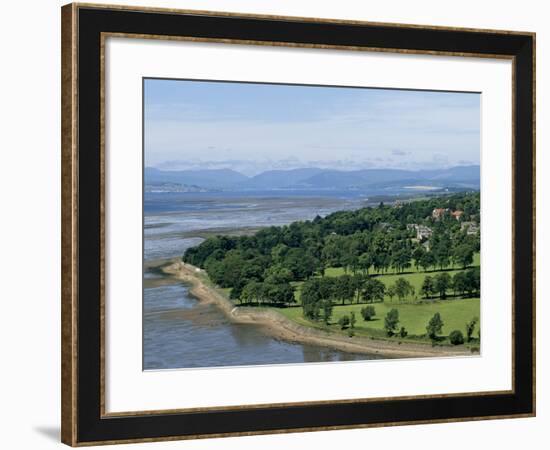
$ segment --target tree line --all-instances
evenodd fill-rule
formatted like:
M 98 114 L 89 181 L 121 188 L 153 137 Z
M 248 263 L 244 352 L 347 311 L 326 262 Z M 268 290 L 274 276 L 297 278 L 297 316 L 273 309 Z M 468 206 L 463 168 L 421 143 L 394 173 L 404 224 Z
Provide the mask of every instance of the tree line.
M 355 275 L 344 274 L 338 277 L 325 277 L 313 278 L 304 282 L 301 287 L 301 303 L 304 317 L 313 321 L 323 320 L 328 325 L 332 314 L 334 304 L 373 303 L 383 302 L 386 295 L 392 302 L 395 297 L 401 302 L 408 298 L 416 299 L 415 287 L 404 277 L 400 277 L 392 284 L 387 286 L 375 276 Z M 426 275 L 422 284 L 421 293 L 426 299 L 440 298 L 445 300 L 448 296 L 449 291 L 453 291 L 454 295 L 465 295 L 472 296 L 479 293 L 480 285 L 480 275 L 479 266 L 465 271 L 459 271 L 452 276 L 445 272 L 440 273 L 434 276 Z
M 297 221 L 285 226 L 265 228 L 250 236 L 220 236 L 210 237 L 197 246 L 188 249 L 183 256 L 184 261 L 206 270 L 213 282 L 222 287 L 231 289 L 232 298 L 260 303 L 267 301 L 269 292 L 278 297 L 274 304 L 289 298 L 289 284 L 294 281 L 305 281 L 317 276 L 324 276 L 325 268 L 340 267 L 349 275 L 395 272 L 402 273 L 413 267 L 424 270 L 449 268 L 453 264 L 465 268 L 472 264 L 475 252 L 479 251 L 479 235 L 467 235 L 455 218 L 445 216 L 442 220 L 434 220 L 430 215 L 434 208 L 461 209 L 464 213 L 461 220 L 479 221 L 479 193 L 464 193 L 411 202 L 397 206 L 380 205 L 351 211 L 341 211 L 309 221 Z M 432 234 L 428 240 L 417 240 L 415 230 L 407 228 L 407 224 L 422 224 L 430 227 Z

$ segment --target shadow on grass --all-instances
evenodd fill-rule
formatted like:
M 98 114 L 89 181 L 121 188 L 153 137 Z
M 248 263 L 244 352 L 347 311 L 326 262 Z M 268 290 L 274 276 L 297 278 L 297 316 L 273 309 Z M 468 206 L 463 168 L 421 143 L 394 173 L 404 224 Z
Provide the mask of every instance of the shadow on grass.
M 400 272 L 394 272 L 380 273 L 370 274 L 371 277 L 386 276 L 406 275 L 419 274 L 428 274 L 444 272 L 458 271 L 471 269 L 479 267 L 478 265 L 471 265 L 466 267 L 449 267 L 441 269 L 437 268 L 421 271 L 411 271 L 411 270 Z

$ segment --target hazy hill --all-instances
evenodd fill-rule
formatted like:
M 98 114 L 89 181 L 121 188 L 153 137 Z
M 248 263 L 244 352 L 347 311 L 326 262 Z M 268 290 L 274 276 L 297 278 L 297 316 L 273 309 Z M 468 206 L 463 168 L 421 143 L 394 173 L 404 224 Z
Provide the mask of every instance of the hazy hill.
M 340 190 L 351 189 L 367 190 L 378 189 L 406 189 L 418 187 L 449 188 L 465 188 L 478 189 L 480 181 L 480 166 L 459 166 L 446 169 L 412 171 L 392 169 L 371 169 L 347 171 L 313 168 L 306 168 L 286 170 L 272 170 L 261 173 L 253 177 L 249 177 L 229 169 L 170 171 L 163 171 L 152 168 L 145 168 L 145 183 L 150 184 L 171 182 L 197 186 L 208 189 L 241 190 L 302 189 L 336 189 Z
M 239 183 L 238 188 L 247 189 L 271 189 L 284 187 L 298 185 L 303 181 L 315 175 L 322 173 L 324 169 L 312 168 L 301 168 L 303 169 L 277 170 L 265 171 L 241 183 Z
M 144 179 L 145 177 L 145 184 L 149 185 L 161 183 L 178 183 L 184 185 L 194 185 L 202 188 L 215 189 L 229 189 L 241 182 L 248 180 L 248 177 L 237 172 L 229 169 L 195 170 L 169 171 L 164 171 L 154 168 L 145 168 Z
M 326 170 L 320 173 L 302 181 L 301 184 L 311 188 L 336 188 L 340 189 L 365 187 L 375 185 L 382 183 L 392 183 L 399 180 L 403 180 L 413 178 L 413 172 L 403 170 L 385 169 L 370 169 L 368 170 L 348 171 Z

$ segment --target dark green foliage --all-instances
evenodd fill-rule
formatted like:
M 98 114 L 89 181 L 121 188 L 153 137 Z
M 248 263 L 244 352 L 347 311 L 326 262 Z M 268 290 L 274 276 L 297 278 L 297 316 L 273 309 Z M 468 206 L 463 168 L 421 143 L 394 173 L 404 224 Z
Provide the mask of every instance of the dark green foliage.
M 338 324 L 342 330 L 346 328 L 350 325 L 350 320 L 349 316 L 345 315 L 339 318 L 341 319 L 338 320 Z
M 350 314 L 350 328 L 354 329 L 356 321 L 355 313 L 352 311 Z
M 433 317 L 430 320 L 426 328 L 427 332 L 429 338 L 433 340 L 437 340 L 437 335 L 442 333 L 442 329 L 444 324 L 439 313 L 435 313 Z
M 456 264 L 461 265 L 464 269 L 473 263 L 473 257 L 475 252 L 474 246 L 463 243 L 455 247 L 453 255 L 453 258 Z
M 390 336 L 390 337 L 394 335 L 398 325 L 399 321 L 399 315 L 398 310 L 394 308 L 390 310 L 387 314 L 385 318 L 384 327 L 388 336 Z
M 475 293 L 479 293 L 480 289 L 480 268 L 476 267 L 466 271 L 467 283 L 467 292 L 470 296 Z
M 453 277 L 452 282 L 452 287 L 455 293 L 455 294 L 464 295 L 465 293 L 468 289 L 468 278 L 466 274 L 466 272 L 462 271 L 461 272 L 457 272 Z
M 303 311 L 303 316 L 311 320 L 318 320 L 320 312 L 321 306 L 320 301 L 323 300 L 320 293 L 320 279 L 313 279 L 306 282 L 302 285 L 301 294 L 301 300 Z
M 403 272 L 411 266 L 411 262 L 412 254 L 410 245 L 405 244 L 411 241 L 401 239 L 395 242 L 391 249 L 391 265 L 395 270 L 397 272 Z
M 343 304 L 363 301 L 368 302 L 383 301 L 384 285 L 368 275 L 371 269 L 383 273 L 392 269 L 398 273 L 406 272 L 412 265 L 425 269 L 448 268 L 452 261 L 465 267 L 471 265 L 474 252 L 479 251 L 479 235 L 469 235 L 461 227 L 461 221 L 479 222 L 479 193 L 461 193 L 405 203 L 395 207 L 381 204 L 377 207 L 369 207 L 351 211 L 339 211 L 322 218 L 318 216 L 312 221 L 299 221 L 283 226 L 265 228 L 250 236 L 220 236 L 210 237 L 197 246 L 188 249 L 182 259 L 186 262 L 206 270 L 212 281 L 220 287 L 231 288 L 231 298 L 246 303 L 282 303 L 289 304 L 293 302 L 288 293 L 288 282 L 305 281 L 304 285 L 317 277 L 323 277 L 325 268 L 342 267 L 347 275 L 339 278 L 336 285 L 318 286 L 320 298 L 304 301 L 304 316 L 319 319 L 324 306 L 318 301 L 327 300 Z M 423 290 L 422 294 L 429 299 L 436 292 L 444 299 L 449 289 L 470 296 L 479 291 L 479 268 L 473 268 L 460 276 L 457 283 L 441 279 L 432 291 Z M 401 301 L 415 294 L 411 287 L 400 282 L 384 291 L 392 299 L 395 295 Z M 431 215 L 434 208 L 465 211 L 459 222 L 448 214 L 440 220 L 434 220 Z M 429 227 L 432 231 L 431 237 L 416 240 L 415 226 Z M 254 282 L 262 283 L 261 288 L 253 284 L 245 293 L 245 287 Z M 276 295 L 276 300 L 268 299 L 271 294 Z M 426 239 L 429 245 L 424 247 Z
M 462 332 L 459 330 L 454 330 L 450 333 L 449 337 L 449 341 L 454 345 L 460 345 L 464 344 L 464 338 Z
M 399 333 L 399 337 L 404 338 L 408 335 L 408 333 L 405 328 L 406 327 L 401 327 Z
M 279 263 L 269 266 L 264 272 L 264 280 L 268 283 L 275 284 L 284 283 L 288 283 L 293 280 L 293 275 L 291 271 Z
M 476 325 L 478 321 L 478 317 L 473 317 L 466 325 L 466 336 L 467 342 L 471 342 L 474 330 Z
M 361 315 L 365 321 L 370 321 L 376 314 L 375 307 L 373 306 L 366 306 L 361 309 Z
M 327 326 L 329 323 L 331 315 L 332 317 L 333 306 L 332 302 L 330 299 L 326 299 L 322 301 L 323 316 L 324 322 Z
M 414 288 L 410 282 L 404 278 L 398 278 L 393 285 L 395 294 L 398 298 L 400 302 L 404 300 L 407 296 L 414 296 Z
M 207 239 L 199 245 L 188 249 L 185 253 L 183 260 L 195 266 L 204 268 L 206 259 L 218 252 L 216 259 L 221 259 L 227 251 L 234 249 L 237 243 L 236 239 L 222 236 L 219 236 Z
M 419 262 L 419 265 L 425 270 L 431 269 L 432 268 L 436 265 L 436 261 L 434 253 L 430 252 L 426 252 L 421 258 Z
M 266 296 L 269 302 L 273 304 L 286 305 L 290 304 L 295 303 L 294 289 L 289 283 L 285 283 L 271 284 L 266 282 L 264 285 L 267 291 Z
M 396 295 L 396 290 L 395 285 L 389 285 L 386 290 L 386 294 L 390 297 L 390 301 L 392 301 L 394 296 Z
M 241 301 L 244 303 L 256 303 L 260 304 L 265 297 L 266 291 L 263 283 L 256 281 L 251 281 L 246 284 L 242 290 L 241 297 Z
M 425 277 L 422 285 L 421 290 L 422 296 L 423 294 L 425 298 L 429 298 L 434 294 L 435 290 L 434 281 L 432 277 L 428 275 L 428 276 Z
M 439 294 L 440 298 L 445 299 L 447 295 L 447 290 L 451 289 L 451 284 L 452 280 L 449 274 L 443 271 L 434 277 L 434 291 Z
M 357 287 L 353 280 L 352 276 L 346 274 L 336 278 L 335 288 L 336 292 L 335 296 L 341 301 L 342 305 L 346 302 L 352 303 L 354 298 Z
M 412 253 L 412 257 L 414 260 L 414 264 L 416 269 L 418 270 L 420 266 L 422 266 L 423 259 L 424 259 L 427 252 L 423 246 L 421 245 L 417 245 L 413 251 Z
M 379 280 L 375 278 L 367 278 L 363 285 L 362 292 L 362 297 L 367 303 L 380 302 L 384 301 L 384 296 L 386 289 L 384 283 Z
M 241 279 L 240 279 L 231 290 L 230 293 L 230 299 L 234 300 L 238 300 L 242 303 L 242 292 L 247 283 L 247 280 Z

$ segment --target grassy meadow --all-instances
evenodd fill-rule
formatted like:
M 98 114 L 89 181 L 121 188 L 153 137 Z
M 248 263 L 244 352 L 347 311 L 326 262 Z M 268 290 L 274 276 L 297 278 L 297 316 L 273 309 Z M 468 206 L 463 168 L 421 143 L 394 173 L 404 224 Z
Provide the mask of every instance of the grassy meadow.
M 399 311 L 399 322 L 398 329 L 404 326 L 408 333 L 407 340 L 426 340 L 426 325 L 435 313 L 439 312 L 443 321 L 442 337 L 447 338 L 450 332 L 454 330 L 459 330 L 466 336 L 465 326 L 473 317 L 480 318 L 480 298 L 465 298 L 449 296 L 446 300 L 434 299 L 424 299 L 420 293 L 422 283 L 426 275 L 434 276 L 441 272 L 437 270 L 425 272 L 419 271 L 412 267 L 405 273 L 390 273 L 377 275 L 376 278 L 384 283 L 386 287 L 390 286 L 399 278 L 404 278 L 414 286 L 416 294 L 413 298 L 408 298 L 401 302 L 395 296 L 392 300 L 386 295 L 383 303 L 372 303 L 377 314 L 369 321 L 363 320 L 360 312 L 367 304 L 335 304 L 328 329 L 334 332 L 347 334 L 348 330 L 341 330 L 338 321 L 344 315 L 350 316 L 351 312 L 355 313 L 356 323 L 354 329 L 354 335 L 388 339 L 384 330 L 384 318 L 389 311 L 394 308 Z M 303 317 L 300 301 L 300 294 L 302 282 L 293 282 L 297 302 L 296 306 L 275 309 L 288 318 L 302 325 L 324 329 L 328 328 L 323 322 L 315 323 Z M 344 270 L 340 268 L 327 268 L 324 276 L 334 277 L 344 275 Z M 452 276 L 461 269 L 451 268 L 444 271 Z M 479 266 L 480 260 L 478 252 L 474 258 L 473 266 Z M 478 338 L 479 322 L 474 329 L 473 337 Z M 477 338 L 472 344 L 477 345 Z M 441 343 L 447 342 L 445 338 Z M 391 339 L 403 339 L 395 337 Z
M 399 327 L 404 326 L 409 334 L 409 338 L 426 334 L 426 326 L 428 322 L 435 313 L 439 312 L 444 323 L 442 335 L 446 336 L 455 329 L 462 331 L 465 335 L 465 324 L 474 317 L 479 317 L 480 307 L 480 298 L 453 299 L 441 301 L 436 300 L 428 302 L 395 304 L 386 302 L 373 304 L 376 311 L 375 317 L 369 321 L 364 321 L 360 313 L 361 308 L 365 307 L 365 304 L 339 305 L 334 307 L 329 328 L 334 331 L 341 331 L 338 322 L 339 318 L 354 312 L 357 320 L 355 327 L 355 335 L 362 335 L 380 337 L 385 337 L 384 328 L 384 317 L 393 307 L 399 310 Z M 314 324 L 303 317 L 301 306 L 285 308 L 276 309 L 288 318 L 304 325 L 325 328 L 323 323 Z M 478 325 L 473 335 L 477 337 Z
M 442 270 L 432 270 L 424 272 L 412 266 L 403 273 L 396 273 L 392 271 L 381 273 L 374 271 L 368 273 L 385 284 L 386 288 L 395 283 L 398 278 L 405 278 L 415 288 L 415 295 L 408 297 L 400 302 L 396 296 L 392 299 L 386 295 L 383 302 L 370 304 L 375 307 L 376 315 L 369 321 L 365 321 L 361 315 L 361 309 L 365 307 L 367 303 L 339 304 L 335 303 L 330 321 L 328 326 L 322 322 L 314 322 L 304 317 L 300 299 L 303 282 L 299 281 L 291 282 L 295 290 L 296 305 L 287 307 L 274 307 L 277 311 L 289 319 L 302 325 L 348 335 L 349 329 L 342 330 L 338 323 L 339 319 L 343 316 L 350 316 L 351 312 L 355 313 L 356 322 L 354 328 L 354 335 L 379 339 L 400 340 L 430 341 L 426 336 L 426 326 L 435 313 L 439 312 L 444 323 L 442 331 L 440 344 L 449 344 L 448 335 L 454 330 L 460 330 L 466 338 L 466 323 L 475 317 L 480 318 L 480 297 L 468 298 L 454 297 L 451 290 L 447 299 L 424 299 L 420 293 L 421 287 L 424 279 L 427 275 L 434 276 L 444 271 L 451 276 L 463 269 L 455 266 Z M 386 334 L 384 328 L 384 318 L 393 307 L 399 311 L 399 319 L 398 330 L 404 326 L 408 334 L 406 338 L 396 336 L 389 338 Z M 346 273 L 342 267 L 330 267 L 325 270 L 325 277 L 337 277 Z M 473 335 L 474 339 L 468 346 L 478 346 L 479 320 L 475 327 Z M 471 267 L 480 266 L 480 254 L 476 253 Z M 229 297 L 231 288 L 220 288 L 219 290 Z

